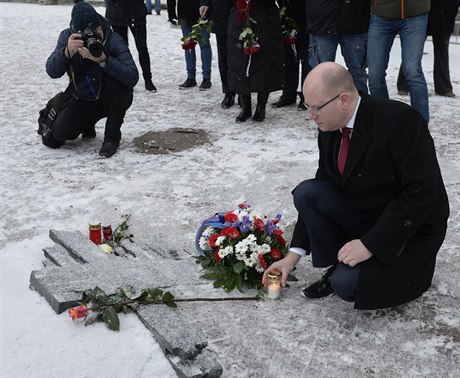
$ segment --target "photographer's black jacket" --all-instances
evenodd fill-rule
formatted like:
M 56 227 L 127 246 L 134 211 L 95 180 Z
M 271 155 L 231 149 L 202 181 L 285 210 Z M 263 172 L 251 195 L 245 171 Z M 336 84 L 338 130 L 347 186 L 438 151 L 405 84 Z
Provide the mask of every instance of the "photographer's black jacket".
M 120 35 L 113 32 L 105 19 L 101 16 L 103 23 L 104 32 L 106 37 L 103 43 L 103 51 L 107 57 L 106 66 L 102 69 L 99 64 L 84 58 L 77 52 L 71 59 L 67 59 L 64 54 L 64 50 L 67 45 L 68 39 L 72 32 L 70 28 L 63 30 L 60 35 L 55 49 L 49 57 L 46 63 L 46 71 L 51 78 L 61 78 L 66 72 L 69 76 L 69 81 L 75 86 L 74 97 L 89 101 L 97 100 L 100 93 L 102 75 L 107 74 L 128 87 L 133 88 L 137 83 L 139 76 L 134 60 L 127 45 Z

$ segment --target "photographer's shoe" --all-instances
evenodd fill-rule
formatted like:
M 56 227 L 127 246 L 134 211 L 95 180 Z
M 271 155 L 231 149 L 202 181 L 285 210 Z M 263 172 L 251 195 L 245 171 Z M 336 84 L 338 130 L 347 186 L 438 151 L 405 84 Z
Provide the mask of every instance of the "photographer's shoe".
M 116 152 L 119 146 L 119 141 L 115 141 L 105 140 L 99 152 L 100 157 L 104 157 L 108 158 L 114 155 Z
M 301 291 L 301 295 L 307 298 L 322 298 L 334 293 L 333 289 L 330 282 L 330 278 L 335 269 L 335 266 L 332 266 L 324 273 L 320 279 L 308 287 Z
M 97 136 L 96 135 L 95 125 L 93 125 L 83 131 L 81 135 L 83 139 L 93 139 Z
M 155 93 L 157 92 L 157 90 L 153 83 L 151 79 L 147 79 L 149 80 L 145 80 L 145 86 L 146 90 L 150 92 Z

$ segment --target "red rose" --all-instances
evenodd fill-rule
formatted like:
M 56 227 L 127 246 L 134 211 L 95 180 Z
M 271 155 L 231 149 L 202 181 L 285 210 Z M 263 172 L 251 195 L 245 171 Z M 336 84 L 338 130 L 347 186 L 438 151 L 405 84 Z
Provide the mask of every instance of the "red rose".
M 264 254 L 259 254 L 258 257 L 260 263 L 263 269 L 266 270 L 267 268 L 267 264 L 263 255 Z
M 221 258 L 218 253 L 219 251 L 220 250 L 216 250 L 215 252 L 214 250 L 214 260 L 217 262 L 221 261 Z
M 257 218 L 253 220 L 253 224 L 256 229 L 262 231 L 264 230 L 264 225 L 265 227 L 263 220 L 259 218 Z
M 209 239 L 209 245 L 213 248 L 217 248 L 218 246 L 217 247 L 216 242 L 217 238 L 221 235 L 219 234 L 213 234 Z
M 270 252 L 270 256 L 276 260 L 278 260 L 282 258 L 282 256 L 279 250 L 273 248 Z
M 230 237 L 231 239 L 235 239 L 238 238 L 239 234 L 239 232 L 236 228 L 228 227 L 224 229 L 223 228 L 222 233 L 221 231 L 222 235 Z
M 244 48 L 244 54 L 246 55 L 250 55 L 251 53 L 250 48 Z
M 225 221 L 231 223 L 233 223 L 237 221 L 238 220 L 238 216 L 236 214 L 232 213 L 225 213 L 224 216 Z
M 285 246 L 286 244 L 286 242 L 284 238 L 280 235 L 278 237 L 277 235 L 278 242 L 279 242 L 281 246 Z
M 258 45 L 255 45 L 250 48 L 250 52 L 251 54 L 255 54 L 259 52 L 260 50 L 260 45 L 256 44 Z
M 272 234 L 276 236 L 281 236 L 283 233 L 284 232 L 280 229 L 276 229 L 272 231 Z
M 82 305 L 79 306 L 70 308 L 71 309 L 68 309 L 69 316 L 74 320 L 78 318 L 85 318 L 88 314 L 88 310 L 86 306 Z

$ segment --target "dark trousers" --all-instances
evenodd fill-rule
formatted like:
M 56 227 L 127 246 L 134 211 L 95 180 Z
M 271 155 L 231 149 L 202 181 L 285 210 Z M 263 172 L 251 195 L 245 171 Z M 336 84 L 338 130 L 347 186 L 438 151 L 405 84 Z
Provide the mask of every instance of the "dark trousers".
M 301 82 L 300 93 L 302 92 L 302 85 L 308 73 L 311 69 L 308 63 L 308 36 L 303 33 L 299 33 L 297 37 L 297 42 L 295 45 L 296 55 L 291 45 L 285 45 L 284 48 L 285 65 L 284 70 L 284 83 L 283 94 L 287 100 L 296 100 L 299 86 L 299 69 L 300 71 Z
M 433 74 L 435 93 L 442 95 L 452 91 L 453 89 L 450 78 L 449 65 L 449 46 L 450 34 L 448 35 L 436 36 L 432 36 L 433 49 L 434 55 L 434 61 Z M 397 81 L 397 87 L 398 91 L 404 91 L 409 92 L 409 90 L 402 71 L 402 67 L 400 68 Z
M 334 184 L 324 181 L 314 179 L 301 182 L 293 191 L 294 199 L 294 204 L 305 226 L 305 231 L 309 240 L 312 257 L 313 267 L 327 267 L 333 265 L 337 265 L 331 277 L 331 283 L 337 295 L 346 301 L 354 301 L 359 275 L 359 265 L 352 268 L 347 265 L 338 262 L 337 254 L 344 244 L 351 240 L 360 238 L 368 229 L 353 210 L 346 204 L 341 193 Z
M 231 93 L 228 87 L 228 70 L 227 56 L 228 58 L 227 49 L 227 35 L 223 34 L 216 34 L 217 49 L 218 55 L 218 64 L 220 76 L 222 84 L 222 89 L 223 93 Z
M 63 144 L 67 140 L 74 140 L 85 130 L 92 127 L 101 119 L 107 117 L 104 138 L 106 140 L 119 141 L 121 138 L 121 126 L 123 122 L 126 111 L 131 106 L 133 99 L 133 94 L 132 89 L 127 87 L 118 81 L 105 74 L 102 81 L 102 88 L 100 98 L 96 101 L 89 101 L 79 100 L 72 97 L 67 103 L 61 113 L 53 124 L 52 133 L 52 137 L 42 137 L 43 144 L 49 147 L 56 148 Z
M 143 75 L 144 80 L 149 80 L 152 78 L 150 62 L 150 58 L 147 46 L 147 37 L 146 24 L 138 24 L 140 25 L 129 26 L 129 28 L 133 34 L 136 46 L 139 56 L 139 60 L 141 67 Z M 128 26 L 123 26 L 113 25 L 112 27 L 114 31 L 121 35 L 124 40 L 128 45 Z

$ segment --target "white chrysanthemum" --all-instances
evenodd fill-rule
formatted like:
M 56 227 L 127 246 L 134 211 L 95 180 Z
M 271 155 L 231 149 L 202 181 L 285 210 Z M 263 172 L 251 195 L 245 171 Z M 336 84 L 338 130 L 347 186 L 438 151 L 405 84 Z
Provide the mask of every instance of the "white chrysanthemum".
M 214 228 L 209 226 L 210 227 L 208 227 L 203 231 L 202 236 L 208 237 L 216 233 Z
M 245 264 L 249 267 L 253 267 L 257 264 L 258 260 L 258 254 L 256 253 L 252 253 L 251 255 L 244 260 Z
M 238 242 L 235 247 L 235 252 L 238 254 L 243 254 L 247 251 L 248 247 L 247 243 L 243 240 L 243 241 Z
M 244 239 L 247 241 L 251 243 L 253 243 L 257 241 L 257 239 L 255 235 L 251 234 L 250 234 Z
M 208 238 L 202 236 L 199 241 L 199 245 L 202 250 L 210 250 L 211 248 L 209 244 L 209 242 Z
M 216 240 L 215 244 L 218 246 L 220 246 L 225 239 L 227 237 L 223 236 L 219 236 Z
M 264 270 L 260 264 L 258 264 L 255 266 L 255 270 L 260 273 L 264 272 Z
M 235 255 L 237 260 L 242 261 L 243 261 L 247 258 L 246 257 L 245 253 L 236 253 Z
M 264 243 L 261 247 L 262 253 L 265 254 L 270 252 L 271 250 L 271 248 L 269 244 Z
M 220 258 L 223 258 L 228 255 L 233 253 L 233 246 L 228 246 L 224 248 L 219 250 L 218 254 Z

